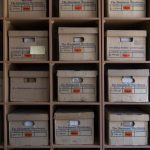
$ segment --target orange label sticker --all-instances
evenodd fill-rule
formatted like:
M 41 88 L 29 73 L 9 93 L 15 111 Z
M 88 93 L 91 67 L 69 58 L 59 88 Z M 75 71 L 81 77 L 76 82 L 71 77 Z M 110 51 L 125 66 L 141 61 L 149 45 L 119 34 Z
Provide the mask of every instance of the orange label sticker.
M 24 133 L 25 137 L 32 137 L 32 132 L 30 131 L 31 132 L 26 132 Z
M 71 136 L 78 136 L 78 131 L 71 131 Z
M 74 88 L 73 91 L 73 93 L 80 93 L 80 88 Z
M 123 92 L 129 94 L 127 93 L 132 93 L 132 88 L 125 88 Z
M 126 133 L 125 131 L 125 137 L 132 137 L 132 132 L 131 131 L 127 131 Z
M 130 5 L 125 5 L 124 7 L 123 5 L 123 10 L 129 11 L 131 9 Z
M 75 8 L 76 11 L 81 11 L 82 9 L 82 5 L 76 5 Z
M 83 50 L 80 48 L 74 48 L 74 52 L 79 53 Z
M 121 57 L 125 58 L 129 58 L 130 56 L 130 54 L 125 53 L 121 55 L 123 56 Z
M 24 57 L 27 58 L 32 58 L 32 55 L 30 54 L 24 54 Z
M 23 6 L 23 11 L 30 11 L 31 9 L 30 8 L 32 7 L 28 6 Z

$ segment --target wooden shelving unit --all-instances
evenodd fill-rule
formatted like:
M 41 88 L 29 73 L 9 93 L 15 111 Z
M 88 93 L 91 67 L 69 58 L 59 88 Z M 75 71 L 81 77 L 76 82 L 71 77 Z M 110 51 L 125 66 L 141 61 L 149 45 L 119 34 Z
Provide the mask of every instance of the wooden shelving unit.
M 150 68 L 150 52 L 148 52 L 149 48 L 150 48 L 149 43 L 150 37 L 148 33 L 147 42 L 147 56 L 146 61 L 126 62 L 121 62 L 107 61 L 105 56 L 106 52 L 105 45 L 105 31 L 108 29 L 146 29 L 150 34 L 150 13 L 148 10 L 147 12 L 147 16 L 143 18 L 108 18 L 105 13 L 105 0 L 98 0 L 98 6 L 97 4 L 98 12 L 97 17 L 91 18 L 60 18 L 58 15 L 58 6 L 59 0 L 47 0 L 48 8 L 47 17 L 41 18 L 9 18 L 8 13 L 8 0 L 0 0 L 0 5 L 3 5 L 3 14 L 0 18 L 0 29 L 3 33 L 3 46 L 0 50 L 4 58 L 0 60 L 0 69 L 3 70 L 3 100 L 0 104 L 0 109 L 3 110 L 3 128 L 1 132 L 3 136 L 3 142 L 0 146 L 0 150 L 18 150 L 27 149 L 29 150 L 34 149 L 38 150 L 42 149 L 47 150 L 69 150 L 73 149 L 102 150 L 120 150 L 122 149 L 127 150 L 131 150 L 135 149 L 139 150 L 144 149 L 150 149 L 150 143 L 146 146 L 110 146 L 105 140 L 106 133 L 105 132 L 105 111 L 107 107 L 121 107 L 119 106 L 129 107 L 133 106 L 137 107 L 148 108 L 150 107 L 150 103 L 114 103 L 108 102 L 107 91 L 107 80 L 106 71 L 110 68 L 125 68 L 129 67 L 142 68 Z M 9 145 L 8 134 L 8 123 L 7 116 L 11 109 L 19 107 L 23 107 L 24 109 L 28 107 L 42 107 L 46 109 L 49 113 L 49 145 L 37 147 L 33 146 L 15 147 Z M 54 116 L 55 108 L 64 108 L 71 107 L 80 108 L 93 108 L 95 111 L 95 141 L 93 145 L 59 145 L 55 144 L 54 133 Z M 98 72 L 98 87 L 97 102 L 57 102 L 57 80 L 56 73 L 59 68 L 63 67 L 67 69 L 68 66 L 81 67 L 79 66 L 90 67 L 95 68 Z M 57 38 L 58 34 L 58 27 L 62 26 L 69 27 L 69 26 L 78 27 L 98 27 L 99 31 L 98 36 L 99 39 L 98 60 L 92 61 L 59 61 L 58 56 L 58 42 Z M 44 68 L 49 71 L 49 86 L 50 84 L 49 101 L 47 102 L 10 102 L 9 95 L 9 70 L 13 70 L 16 68 L 25 67 L 23 66 L 32 67 L 40 67 Z M 8 31 L 11 29 L 34 29 L 49 30 L 49 57 L 48 61 L 38 61 L 34 62 L 24 61 L 9 61 L 8 54 Z M 150 10 L 150 1 L 147 0 L 147 9 Z
M 122 106 L 130 109 L 130 107 L 143 108 L 148 108 L 149 110 L 150 104 L 150 103 L 124 103 L 118 102 L 116 103 L 108 102 L 107 82 L 107 70 L 111 68 L 116 69 L 127 68 L 125 69 L 131 68 L 135 69 L 136 68 L 146 68 L 150 69 L 150 64 L 149 45 L 149 38 L 150 40 L 149 33 L 150 31 L 148 26 L 150 25 L 150 1 L 148 0 L 146 2 L 146 11 L 146 17 L 142 18 L 110 18 L 106 16 L 106 5 L 105 0 L 102 0 L 102 88 L 101 86 L 102 92 L 102 108 L 101 106 L 102 111 L 103 129 L 103 140 L 102 144 L 103 146 L 103 150 L 132 150 L 134 149 L 139 150 L 150 149 L 150 143 L 147 144 L 149 145 L 141 146 L 114 146 L 108 145 L 106 138 L 106 134 L 105 119 L 106 108 L 110 108 L 112 107 L 117 109 L 118 108 Z M 116 61 L 107 61 L 106 58 L 105 38 L 105 31 L 108 30 L 114 30 L 125 29 L 142 30 L 147 30 L 148 36 L 147 36 L 146 61 L 128 61 L 124 62 Z

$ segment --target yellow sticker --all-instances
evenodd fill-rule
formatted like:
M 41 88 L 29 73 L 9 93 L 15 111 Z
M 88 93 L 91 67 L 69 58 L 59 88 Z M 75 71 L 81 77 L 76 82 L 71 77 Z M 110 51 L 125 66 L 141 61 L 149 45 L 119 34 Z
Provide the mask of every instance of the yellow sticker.
M 45 54 L 45 50 L 46 52 L 45 47 L 46 46 L 31 46 L 30 49 L 30 54 L 34 54 L 41 55 Z

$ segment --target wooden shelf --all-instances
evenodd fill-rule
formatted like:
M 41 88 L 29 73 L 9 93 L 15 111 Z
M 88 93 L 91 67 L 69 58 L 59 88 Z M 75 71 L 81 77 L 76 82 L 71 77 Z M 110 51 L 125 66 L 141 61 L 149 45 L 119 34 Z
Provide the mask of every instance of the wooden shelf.
M 52 145 L 53 148 L 100 148 L 100 145 L 79 145 L 75 144 L 77 145 Z
M 17 147 L 13 146 L 7 146 L 7 148 L 10 148 L 21 149 L 19 148 L 24 149 L 39 149 L 37 148 L 42 149 L 40 148 L 44 149 L 47 149 L 51 147 L 49 146 L 21 146 Z
M 97 18 L 81 18 L 83 17 L 79 18 L 73 17 L 74 18 L 62 17 L 52 17 L 52 19 L 50 20 L 55 21 L 84 21 L 82 20 L 87 21 L 93 21 L 91 20 L 95 21 L 99 20 L 98 16 Z
M 137 64 L 135 63 L 142 64 L 149 64 L 150 62 L 150 61 L 103 61 L 103 64 Z
M 92 105 L 90 106 L 95 105 L 100 105 L 100 103 L 98 102 L 53 102 L 54 105 L 83 105 L 87 106 L 85 105 L 89 106 Z
M 88 63 L 91 64 L 89 63 L 93 64 L 97 64 L 101 62 L 99 61 L 52 61 L 53 64 L 72 64 L 70 63 L 74 64 L 87 63 Z
M 50 102 L 9 102 L 5 104 L 10 105 L 36 105 L 34 106 L 39 105 L 50 105 Z
M 6 18 L 7 21 L 20 21 L 18 20 L 23 21 L 34 21 L 32 20 L 37 21 L 43 21 L 43 20 L 47 21 L 51 18 L 47 17 L 42 17 L 44 18 Z
M 127 103 L 119 102 L 112 102 L 114 103 L 110 102 L 104 102 L 104 105 L 135 105 L 136 106 L 141 105 L 139 106 L 144 105 L 142 106 L 147 105 L 145 106 L 150 105 L 150 102 L 146 102 L 144 103 L 140 102 L 138 103 L 126 102 Z
M 49 61 L 6 61 L 10 64 L 49 64 L 51 62 Z

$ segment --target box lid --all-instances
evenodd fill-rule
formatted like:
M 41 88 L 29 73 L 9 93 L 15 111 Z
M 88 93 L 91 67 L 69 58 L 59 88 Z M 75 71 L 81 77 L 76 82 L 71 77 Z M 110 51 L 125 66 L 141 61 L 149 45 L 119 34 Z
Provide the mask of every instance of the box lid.
M 117 77 L 122 76 L 149 76 L 149 69 L 119 69 L 115 70 L 108 70 L 108 76 L 119 76 Z
M 96 77 L 98 73 L 96 72 L 98 71 L 88 71 L 82 70 L 82 71 L 68 70 L 58 70 L 57 72 L 57 76 L 60 77 Z
M 75 33 L 80 34 L 84 33 L 85 34 L 92 34 L 90 33 L 97 34 L 98 32 L 98 28 L 93 28 L 95 27 L 91 28 L 83 27 L 85 28 L 81 27 L 83 28 L 79 27 L 75 27 L 77 28 L 71 27 L 59 27 L 58 32 L 60 34 L 71 34 Z
M 22 120 L 48 120 L 48 113 L 46 111 L 42 110 L 38 109 L 40 110 L 16 110 L 13 112 L 9 114 L 8 115 L 8 120 L 10 121 L 14 121 L 19 120 L 17 121 Z
M 140 36 L 145 37 L 147 36 L 147 31 L 145 30 L 107 30 L 106 32 L 106 36 L 110 36 L 117 37 L 121 36 L 122 37 L 142 37 Z
M 76 110 L 72 109 L 71 111 L 71 109 L 65 110 L 60 109 L 56 111 L 54 115 L 54 118 L 57 119 L 61 120 L 68 119 L 82 119 L 80 118 L 85 119 L 89 119 L 92 118 L 90 119 L 94 118 L 94 112 L 91 110 L 85 110 L 87 109 L 83 110 L 80 109 Z
M 14 30 L 12 31 L 8 31 L 9 38 L 10 37 L 27 37 L 31 36 L 36 37 L 40 36 L 44 37 L 48 37 L 48 31 L 40 31 L 42 30 L 32 31 L 18 30 Z
M 106 115 L 107 119 L 107 120 L 112 121 L 149 121 L 149 114 L 147 114 L 141 111 L 134 109 L 129 110 L 127 109 L 120 109 L 114 110 L 115 109 L 107 111 Z
M 28 76 L 33 77 L 48 77 L 49 76 L 49 72 L 47 71 L 10 71 L 9 74 L 10 77 L 30 77 Z

